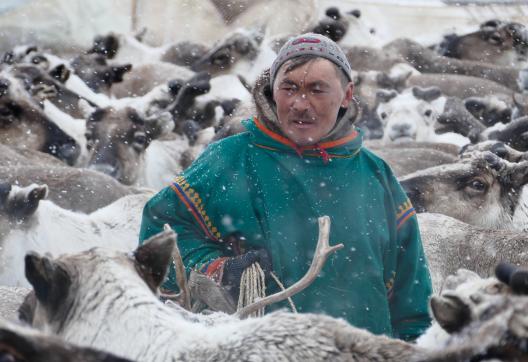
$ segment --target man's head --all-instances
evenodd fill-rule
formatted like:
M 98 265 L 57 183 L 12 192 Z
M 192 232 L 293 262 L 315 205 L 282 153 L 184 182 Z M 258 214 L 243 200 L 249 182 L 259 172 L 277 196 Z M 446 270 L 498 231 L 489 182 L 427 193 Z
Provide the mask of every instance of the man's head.
M 270 79 L 278 120 L 278 126 L 285 135 L 298 145 L 302 146 L 315 144 L 331 135 L 340 125 L 340 110 L 348 107 L 352 97 L 353 87 L 351 81 L 350 66 L 342 50 L 331 40 L 323 36 L 315 34 L 304 34 L 289 41 L 281 49 L 270 70 Z

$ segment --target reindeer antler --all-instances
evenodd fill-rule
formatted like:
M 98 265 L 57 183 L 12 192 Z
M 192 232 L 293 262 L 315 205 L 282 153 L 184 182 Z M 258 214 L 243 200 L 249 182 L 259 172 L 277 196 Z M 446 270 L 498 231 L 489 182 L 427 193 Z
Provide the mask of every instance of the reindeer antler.
M 180 290 L 180 293 L 174 295 L 168 294 L 161 294 L 165 298 L 174 301 L 187 310 L 191 310 L 191 296 L 188 285 L 185 269 L 183 262 L 177 243 L 177 237 L 176 242 L 172 254 L 173 260 L 175 265 L 176 277 L 177 284 Z M 164 224 L 164 231 L 173 230 L 168 224 Z
M 318 275 L 322 269 L 329 255 L 339 249 L 343 248 L 344 244 L 339 244 L 332 246 L 329 245 L 330 219 L 328 216 L 323 216 L 318 219 L 319 225 L 319 236 L 316 248 L 312 262 L 306 274 L 297 282 L 284 290 L 261 299 L 239 310 L 235 315 L 242 319 L 261 308 L 274 303 L 279 302 L 300 292 L 310 285 Z

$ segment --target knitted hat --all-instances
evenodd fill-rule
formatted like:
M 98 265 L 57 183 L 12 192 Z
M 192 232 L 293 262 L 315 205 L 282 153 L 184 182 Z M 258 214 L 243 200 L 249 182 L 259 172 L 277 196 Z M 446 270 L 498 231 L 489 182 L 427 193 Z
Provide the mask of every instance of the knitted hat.
M 288 60 L 298 56 L 309 54 L 324 58 L 329 60 L 341 68 L 349 80 L 352 81 L 351 74 L 351 67 L 342 49 L 332 40 L 322 35 L 313 33 L 306 33 L 291 39 L 283 45 L 279 52 L 270 69 L 270 83 L 272 88 L 279 68 Z

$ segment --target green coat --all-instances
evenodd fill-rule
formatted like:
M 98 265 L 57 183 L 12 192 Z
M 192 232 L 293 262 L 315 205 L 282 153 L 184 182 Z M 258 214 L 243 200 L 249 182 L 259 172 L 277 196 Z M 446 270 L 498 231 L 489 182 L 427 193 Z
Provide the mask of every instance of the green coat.
M 288 140 L 266 128 L 256 119 L 245 121 L 247 131 L 212 144 L 203 153 L 174 183 L 157 194 L 145 206 L 140 235 L 140 242 L 161 231 L 166 222 L 178 233 L 178 244 L 187 269 L 196 268 L 208 273 L 212 269 L 217 273 L 223 257 L 252 248 L 266 248 L 272 257 L 273 270 L 286 287 L 303 277 L 309 267 L 318 237 L 318 216 L 327 215 L 331 218 L 330 245 L 342 243 L 346 246 L 328 259 L 319 277 L 306 289 L 292 298 L 300 312 L 324 313 L 345 319 L 355 326 L 365 328 L 372 332 L 407 339 L 414 339 L 430 324 L 427 302 L 432 290 L 414 209 L 387 164 L 362 146 L 361 134 L 356 131 L 343 139 L 323 144 L 317 149 L 294 149 Z M 236 232 L 245 238 L 244 245 L 234 246 L 225 242 L 226 237 Z M 172 269 L 164 287 L 176 291 L 175 274 Z M 275 282 L 268 280 L 268 294 L 276 290 Z

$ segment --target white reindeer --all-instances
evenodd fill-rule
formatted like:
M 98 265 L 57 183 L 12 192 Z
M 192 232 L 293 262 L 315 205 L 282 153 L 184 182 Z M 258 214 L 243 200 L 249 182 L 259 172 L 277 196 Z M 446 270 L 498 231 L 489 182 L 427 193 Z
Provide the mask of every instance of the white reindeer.
M 26 253 L 31 250 L 50 254 L 56 256 L 65 253 L 77 252 L 97 246 L 104 246 L 123 251 L 130 251 L 134 249 L 137 243 L 143 206 L 153 194 L 149 192 L 126 196 L 105 207 L 90 214 L 81 214 L 64 209 L 47 200 L 43 200 L 46 196 L 48 191 L 47 186 L 32 185 L 22 188 L 17 186 L 3 185 L 0 218 L 0 285 L 19 286 L 29 286 L 24 277 L 23 260 Z

